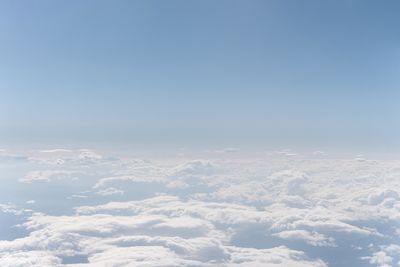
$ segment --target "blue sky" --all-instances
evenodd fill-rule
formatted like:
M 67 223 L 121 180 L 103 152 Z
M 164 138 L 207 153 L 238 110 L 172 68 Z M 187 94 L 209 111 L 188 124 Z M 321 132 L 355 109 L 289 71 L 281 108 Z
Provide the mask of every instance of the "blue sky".
M 153 1 L 14 1 L 0 1 L 0 146 L 88 146 L 199 147 L 231 146 L 259 148 L 305 148 L 387 150 L 399 150 L 400 77 L 400 3 L 396 1 Z

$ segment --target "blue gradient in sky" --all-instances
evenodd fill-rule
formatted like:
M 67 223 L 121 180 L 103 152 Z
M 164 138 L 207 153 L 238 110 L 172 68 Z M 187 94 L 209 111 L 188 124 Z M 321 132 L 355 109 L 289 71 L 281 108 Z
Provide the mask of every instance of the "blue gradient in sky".
M 53 145 L 96 145 L 189 146 L 305 147 L 383 149 L 399 150 L 400 77 L 400 2 L 393 1 L 150 1 L 19 1 L 0 1 L 0 145 L 6 147 L 19 145 L 26 146 Z

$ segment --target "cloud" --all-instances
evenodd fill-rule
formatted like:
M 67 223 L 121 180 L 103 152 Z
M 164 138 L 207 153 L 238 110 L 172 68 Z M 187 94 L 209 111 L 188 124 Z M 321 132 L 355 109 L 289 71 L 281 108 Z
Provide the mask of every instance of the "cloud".
M 21 179 L 19 179 L 19 181 L 24 183 L 43 182 L 49 182 L 54 179 L 60 180 L 63 179 L 78 179 L 78 172 L 73 171 L 61 170 L 42 170 L 38 171 L 32 171 L 28 173 Z
M 373 266 L 395 265 L 399 261 L 398 238 L 400 231 L 399 162 L 386 160 L 362 161 L 316 157 L 309 159 L 300 155 L 272 154 L 257 158 L 241 158 L 239 153 L 232 159 L 214 157 L 210 160 L 186 159 L 151 160 L 110 158 L 89 150 L 75 150 L 67 153 L 57 151 L 34 154 L 35 160 L 14 162 L 9 167 L 11 175 L 7 183 L 23 181 L 20 185 L 27 193 L 26 199 L 14 199 L 19 203 L 37 211 L 29 211 L 11 203 L 0 205 L 0 209 L 9 221 L 6 228 L 11 230 L 14 223 L 23 226 L 26 231 L 0 241 L 0 255 L 24 264 L 39 253 L 50 263 L 36 263 L 41 266 L 71 264 L 86 266 L 128 264 L 135 266 L 324 266 L 330 265 Z M 46 188 L 36 185 L 38 181 L 51 181 Z M 34 205 L 27 203 L 31 199 L 38 200 Z M 62 160 L 63 164 L 55 166 L 56 160 Z M 13 198 L 3 189 L 3 195 Z
M 219 149 L 212 152 L 219 153 L 236 153 L 240 152 L 240 149 L 239 148 L 231 147 L 225 147 L 227 148 Z
M 307 267 L 305 266 L 314 267 L 327 267 L 326 263 L 320 260 L 309 261 L 304 253 L 300 251 L 291 250 L 283 246 L 279 246 L 271 249 L 261 249 L 243 248 L 233 247 L 229 249 L 231 253 L 232 257 L 232 266 L 242 267 L 273 266 L 298 266 Z
M 19 216 L 19 215 L 23 215 L 26 212 L 30 210 L 23 209 L 12 204 L 1 204 L 0 202 L 0 212 L 5 213 L 7 213 Z
M 381 246 L 379 251 L 374 252 L 371 256 L 366 256 L 361 259 L 367 260 L 372 264 L 376 266 L 382 267 L 386 267 L 395 266 L 397 260 L 397 267 L 400 263 L 400 245 L 394 244 L 389 244 L 391 245 Z
M 192 160 L 179 165 L 168 170 L 167 175 L 168 176 L 172 178 L 180 178 L 191 177 L 208 176 L 212 175 L 217 174 L 221 171 L 219 167 L 210 161 L 202 160 Z
M 293 266 L 325 266 L 321 261 L 309 260 L 305 254 L 281 247 L 276 250 L 281 254 L 276 254 L 274 249 L 259 251 L 255 249 L 236 248 L 229 245 L 229 241 L 236 228 L 251 222 L 263 223 L 263 218 L 266 214 L 249 207 L 237 205 L 191 201 L 186 202 L 172 196 L 161 196 L 141 201 L 116 202 L 98 206 L 77 207 L 77 215 L 69 216 L 52 216 L 41 214 L 33 214 L 24 225 L 30 232 L 29 236 L 11 241 L 0 241 L 0 253 L 7 253 L 17 258 L 19 251 L 46 251 L 61 259 L 78 255 L 86 254 L 90 265 L 105 261 L 115 265 L 132 262 L 133 266 L 142 264 L 150 266 L 212 266 L 216 264 L 223 266 L 241 266 L 261 264 L 268 264 L 272 266 L 287 263 Z M 231 231 L 227 231 L 220 225 L 230 225 Z M 248 259 L 249 253 L 255 253 L 255 259 Z
M 78 156 L 79 159 L 84 160 L 98 160 L 103 158 L 103 156 L 99 154 L 92 150 L 86 149 L 82 149 L 81 151 L 80 149 L 80 154 Z
M 9 267 L 52 267 L 61 265 L 61 260 L 47 251 L 36 251 L 28 251 L 8 253 L 0 253 L 0 266 Z
M 117 189 L 112 187 L 107 187 L 109 188 L 106 188 L 97 192 L 95 192 L 99 195 L 105 196 L 118 195 L 123 195 L 124 193 L 124 191 L 120 190 Z
M 43 153 L 70 153 L 74 151 L 67 149 L 50 149 L 48 150 L 41 150 L 38 152 Z
M 304 230 L 287 230 L 289 231 L 284 231 L 274 234 L 274 235 L 287 240 L 294 241 L 299 240 L 304 241 L 309 244 L 315 246 L 335 246 L 333 238 L 328 238 L 325 236 L 321 234 Z
M 0 153 L 0 163 L 4 163 L 19 162 L 27 161 L 28 159 L 28 157 L 27 156 L 18 154 L 12 153 L 7 152 L 7 150 L 1 150 Z

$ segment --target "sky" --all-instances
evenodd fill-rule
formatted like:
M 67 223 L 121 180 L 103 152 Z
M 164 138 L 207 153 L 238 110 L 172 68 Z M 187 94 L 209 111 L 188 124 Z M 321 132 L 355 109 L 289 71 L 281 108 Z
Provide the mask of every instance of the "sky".
M 278 148 L 297 148 L 382 151 L 399 151 L 400 81 L 400 3 L 396 1 L 272 1 L 23 1 L 1 0 L 0 6 L 0 147 L 101 147 L 142 148 L 155 149 L 169 147 L 245 147 L 257 149 Z

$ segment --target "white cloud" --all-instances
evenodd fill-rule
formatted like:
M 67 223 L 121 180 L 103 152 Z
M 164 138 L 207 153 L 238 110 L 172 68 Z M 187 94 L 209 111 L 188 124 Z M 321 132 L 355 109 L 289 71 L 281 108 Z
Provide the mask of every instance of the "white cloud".
M 240 149 L 239 148 L 231 147 L 225 147 L 227 148 L 219 149 L 218 149 L 212 152 L 219 153 L 236 153 L 240 152 Z
M 50 182 L 50 181 L 55 179 L 59 180 L 64 179 L 78 179 L 78 172 L 73 171 L 61 170 L 41 170 L 37 171 L 32 171 L 28 173 L 21 179 L 19 181 L 24 183 L 41 182 Z
M 5 267 L 52 267 L 61 265 L 61 260 L 47 251 L 39 251 L 33 250 L 31 251 L 25 251 L 9 253 L 0 253 L 0 266 Z
M 79 159 L 84 160 L 98 160 L 103 158 L 102 155 L 99 154 L 92 150 L 86 149 L 82 149 L 81 151 L 80 149 L 80 154 L 78 156 Z
M 90 150 L 75 150 L 67 153 L 58 151 L 39 153 L 32 161 L 19 163 L 24 168 L 15 167 L 21 174 L 24 189 L 36 188 L 28 182 L 43 181 L 52 181 L 44 193 L 56 192 L 50 200 L 41 200 L 28 207 L 38 209 L 41 213 L 27 212 L 10 203 L 1 205 L 4 216 L 23 218 L 27 216 L 25 237 L 0 241 L 0 255 L 17 261 L 25 257 L 30 258 L 41 252 L 44 260 L 50 260 L 48 265 L 65 264 L 73 257 L 86 259 L 88 263 L 81 262 L 76 266 L 126 265 L 139 266 L 329 266 L 327 254 L 333 255 L 339 262 L 350 262 L 355 266 L 361 266 L 360 261 L 378 266 L 395 265 L 400 259 L 397 238 L 400 232 L 398 224 L 400 220 L 400 171 L 398 161 L 363 161 L 331 159 L 320 157 L 310 159 L 285 151 L 258 158 L 240 158 L 238 153 L 233 159 L 194 160 L 181 158 L 164 160 L 110 159 Z M 63 160 L 62 169 L 55 169 L 55 160 Z M 65 210 L 57 210 L 58 204 L 67 202 Z M 39 200 L 37 191 L 29 196 Z M 47 213 L 46 205 L 56 207 Z M 141 190 L 148 190 L 148 194 L 141 195 Z M 348 256 L 340 253 L 345 250 L 349 250 Z M 30 204 L 28 196 L 22 203 Z M 70 210 L 75 206 L 75 214 Z M 60 153 L 69 154 L 60 157 Z
M 392 262 L 393 258 L 388 255 L 387 255 L 385 251 L 380 251 L 375 253 L 370 257 L 363 257 L 364 259 L 368 259 L 370 263 L 380 267 L 390 267 L 392 266 Z
M 123 195 L 124 193 L 124 191 L 123 190 L 119 190 L 115 188 L 111 187 L 107 187 L 109 188 L 106 188 L 97 192 L 95 192 L 99 195 L 105 196 L 118 195 Z
M 289 231 L 284 231 L 274 234 L 274 235 L 287 240 L 295 240 L 293 241 L 299 240 L 304 241 L 309 244 L 315 246 L 335 246 L 334 240 L 333 238 L 329 238 L 323 235 L 316 232 L 312 232 L 304 230 L 287 230 Z
M 4 213 L 8 213 L 19 216 L 20 215 L 24 214 L 25 212 L 30 211 L 25 209 L 20 208 L 15 205 L 11 204 L 1 204 L 0 202 L 0 212 Z
M 41 150 L 38 152 L 43 153 L 70 153 L 74 151 L 67 149 L 50 149 L 48 150 Z

